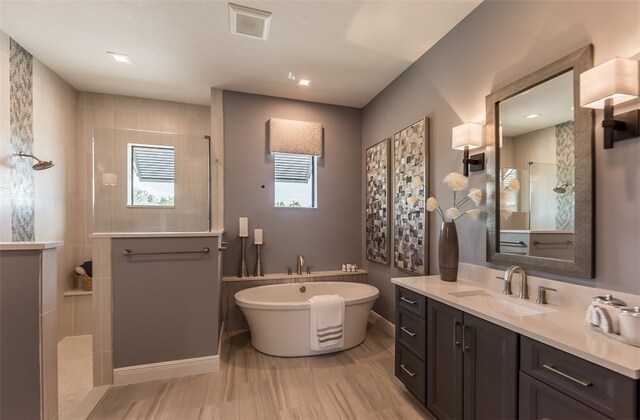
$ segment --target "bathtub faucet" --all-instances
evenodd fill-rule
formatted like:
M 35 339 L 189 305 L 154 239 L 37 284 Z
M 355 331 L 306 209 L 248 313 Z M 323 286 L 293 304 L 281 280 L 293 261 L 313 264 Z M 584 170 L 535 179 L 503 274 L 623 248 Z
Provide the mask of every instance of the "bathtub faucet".
M 302 255 L 298 255 L 296 261 L 296 271 L 298 275 L 302 275 L 302 268 L 304 264 L 304 258 Z

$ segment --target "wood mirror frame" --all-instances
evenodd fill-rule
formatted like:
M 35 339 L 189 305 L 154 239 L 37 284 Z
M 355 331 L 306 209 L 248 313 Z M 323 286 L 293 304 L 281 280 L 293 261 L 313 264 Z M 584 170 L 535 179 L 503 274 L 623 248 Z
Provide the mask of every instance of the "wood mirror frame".
M 486 97 L 486 142 L 487 164 L 487 262 L 505 265 L 520 265 L 527 269 L 585 278 L 593 278 L 595 273 L 594 260 L 594 140 L 593 111 L 579 106 L 580 82 L 580 74 L 593 66 L 593 46 L 590 44 L 512 83 L 497 90 Z M 500 103 L 518 94 L 534 87 L 573 69 L 573 91 L 575 146 L 575 200 L 574 257 L 573 261 L 522 255 L 518 255 L 500 252 L 500 197 L 499 191 L 500 173 L 500 156 L 498 144 L 499 135 Z

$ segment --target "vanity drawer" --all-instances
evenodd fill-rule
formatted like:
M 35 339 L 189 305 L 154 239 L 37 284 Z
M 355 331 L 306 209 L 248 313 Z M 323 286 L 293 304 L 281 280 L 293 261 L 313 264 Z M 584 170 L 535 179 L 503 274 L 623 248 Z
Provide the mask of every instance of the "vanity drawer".
M 395 354 L 395 376 L 400 379 L 409 391 L 424 405 L 426 405 L 426 372 L 425 363 L 419 359 L 411 352 L 405 348 L 400 344 L 396 343 Z
M 414 315 L 403 309 L 399 308 L 397 311 L 396 324 L 396 340 L 402 344 L 406 348 L 411 351 L 423 361 L 426 359 L 426 321 Z
M 519 373 L 519 419 L 548 419 L 552 420 L 579 419 L 600 419 L 604 418 L 602 414 L 597 411 L 553 388 L 521 372 Z
M 396 289 L 396 303 L 397 307 L 405 309 L 410 312 L 424 319 L 426 314 L 426 297 L 420 294 L 404 288 L 397 286 Z
M 636 418 L 638 414 L 637 400 L 638 390 L 637 381 L 609 370 L 603 367 L 526 337 L 521 336 L 521 356 L 520 361 L 521 371 L 587 405 L 605 415 L 614 418 Z

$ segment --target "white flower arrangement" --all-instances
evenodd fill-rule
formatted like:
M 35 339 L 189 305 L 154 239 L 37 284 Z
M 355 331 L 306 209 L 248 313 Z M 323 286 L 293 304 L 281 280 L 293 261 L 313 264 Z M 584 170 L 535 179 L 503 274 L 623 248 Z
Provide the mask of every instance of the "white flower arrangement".
M 426 206 L 427 211 L 431 212 L 436 211 L 444 222 L 454 222 L 465 215 L 469 215 L 472 219 L 477 220 L 482 212 L 476 208 L 463 211 L 461 208 L 470 201 L 474 203 L 476 207 L 481 203 L 483 196 L 482 190 L 475 188 L 470 188 L 468 194 L 457 202 L 457 193 L 465 190 L 469 188 L 469 182 L 467 177 L 459 173 L 453 172 L 447 175 L 443 178 L 443 182 L 453 191 L 453 206 L 443 211 L 438 200 L 433 195 L 427 199 Z

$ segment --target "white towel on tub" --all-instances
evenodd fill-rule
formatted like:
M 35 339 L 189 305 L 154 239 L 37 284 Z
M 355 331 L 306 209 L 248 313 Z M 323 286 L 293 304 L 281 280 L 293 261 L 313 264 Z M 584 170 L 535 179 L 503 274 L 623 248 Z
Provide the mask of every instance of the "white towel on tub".
M 345 310 L 344 299 L 338 295 L 318 295 L 312 297 L 308 300 L 310 304 L 310 326 L 309 330 L 310 340 L 310 349 L 317 351 L 332 349 L 338 349 L 344 347 L 344 314 Z

